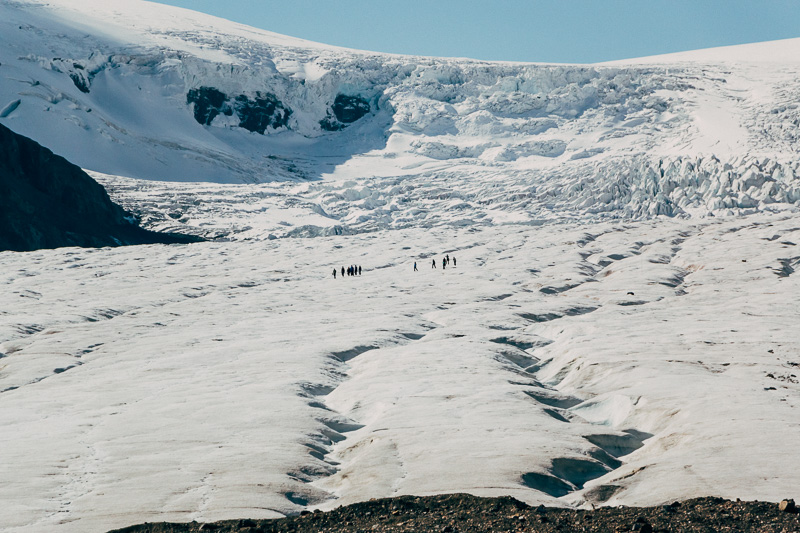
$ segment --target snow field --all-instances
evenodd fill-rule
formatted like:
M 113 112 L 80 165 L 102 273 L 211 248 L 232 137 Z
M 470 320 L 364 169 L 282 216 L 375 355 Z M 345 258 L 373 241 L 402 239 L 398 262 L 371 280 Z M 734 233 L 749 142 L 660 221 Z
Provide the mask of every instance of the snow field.
M 651 222 L 395 230 L 349 236 L 90 250 L 71 249 L 0 255 L 3 264 L 2 319 L 0 390 L 2 526 L 10 531 L 101 531 L 143 521 L 273 516 L 383 496 L 464 491 L 486 495 L 509 494 L 534 504 L 650 504 L 703 494 L 773 500 L 792 495 L 799 479 L 784 463 L 798 441 L 797 314 L 793 301 L 799 232 L 791 216 L 776 214 L 692 222 L 666 218 Z M 331 278 L 333 266 L 364 265 L 362 277 Z M 456 256 L 458 267 L 440 270 L 444 252 Z M 429 268 L 434 252 L 439 269 Z

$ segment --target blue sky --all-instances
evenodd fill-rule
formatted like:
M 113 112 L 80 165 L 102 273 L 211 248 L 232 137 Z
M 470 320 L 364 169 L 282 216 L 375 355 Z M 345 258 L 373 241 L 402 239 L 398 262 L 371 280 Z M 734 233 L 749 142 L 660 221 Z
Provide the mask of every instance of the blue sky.
M 497 0 L 493 2 L 472 0 L 293 0 L 277 2 L 268 0 L 156 0 L 161 3 L 193 9 L 275 32 L 329 44 L 374 51 L 435 56 L 464 57 L 492 60 L 559 62 L 594 62 L 735 44 L 800 37 L 800 0 Z

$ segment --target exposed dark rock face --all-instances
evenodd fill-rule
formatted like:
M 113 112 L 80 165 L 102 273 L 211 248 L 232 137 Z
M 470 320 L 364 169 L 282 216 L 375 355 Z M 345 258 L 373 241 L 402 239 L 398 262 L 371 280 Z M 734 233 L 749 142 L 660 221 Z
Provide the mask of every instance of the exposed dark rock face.
M 119 206 L 111 201 L 104 188 L 76 166 L 30 139 L 19 135 L 0 124 L 0 251 L 26 251 L 67 246 L 97 247 L 136 244 L 192 242 L 202 240 L 192 236 L 154 233 L 143 229 Z
M 320 127 L 326 131 L 340 131 L 348 124 L 355 122 L 370 112 L 371 108 L 368 101 L 360 96 L 351 96 L 338 93 L 331 108 L 333 115 L 329 112 L 327 116 L 320 121 Z
M 271 93 L 257 91 L 253 97 L 243 94 L 232 97 L 213 87 L 202 86 L 198 88 L 190 89 L 187 94 L 187 104 L 193 104 L 194 119 L 200 124 L 209 126 L 219 114 L 233 117 L 234 113 L 239 120 L 238 126 L 253 132 L 264 134 L 268 128 L 287 127 L 292 110 Z M 338 93 L 326 117 L 320 121 L 320 127 L 326 131 L 339 131 L 372 111 L 369 102 L 361 96 L 351 96 Z
M 80 60 L 73 60 L 65 58 L 55 57 L 50 63 L 50 67 L 53 71 L 67 74 L 79 90 L 84 93 L 89 93 L 92 81 L 95 75 L 101 71 L 105 67 L 105 62 L 98 63 L 93 61 L 94 66 L 90 67 L 80 62 Z M 92 55 L 88 60 L 92 61 Z
M 319 122 L 320 126 L 322 130 L 331 132 L 340 131 L 347 126 L 335 120 L 336 119 L 329 114 Z
M 244 95 L 237 96 L 234 103 L 234 109 L 240 120 L 239 126 L 253 132 L 264 134 L 266 130 L 270 126 L 274 129 L 287 126 L 292 111 L 284 106 L 274 94 L 257 92 L 255 98 L 252 99 Z
M 343 123 L 348 124 L 354 122 L 370 112 L 370 105 L 365 99 L 359 96 L 350 96 L 338 94 L 332 106 L 332 109 L 337 120 Z
M 210 125 L 220 113 L 230 117 L 235 113 L 239 120 L 239 126 L 249 131 L 264 134 L 268 127 L 275 129 L 282 127 L 287 127 L 292 110 L 283 104 L 274 94 L 257 92 L 254 98 L 244 95 L 238 95 L 232 100 L 224 93 L 213 87 L 202 87 L 195 89 L 191 89 L 187 94 L 187 104 L 194 104 L 194 117 L 197 122 L 204 125 Z
M 77 73 L 71 73 L 70 77 L 75 85 L 81 92 L 88 93 L 90 92 L 89 87 L 89 80 L 85 77 L 84 77 Z
M 643 533 L 665 532 L 710 533 L 726 531 L 800 532 L 798 515 L 780 511 L 775 503 L 730 501 L 719 498 L 702 498 L 647 508 L 625 507 L 603 507 L 591 510 L 561 508 L 531 507 L 510 497 L 482 498 L 464 494 L 450 494 L 424 497 L 404 496 L 358 503 L 326 512 L 304 512 L 299 516 L 270 520 L 254 520 L 244 519 L 202 524 L 195 522 L 184 524 L 152 523 L 120 529 L 115 533 L 185 533 L 201 531 L 214 531 L 219 533 L 294 532 L 298 533 L 337 532 L 471 532 L 528 532 L 545 533 L 568 532 L 574 533 L 636 531 Z
M 212 122 L 221 112 L 229 116 L 232 114 L 232 109 L 227 105 L 227 96 L 220 91 L 212 87 L 201 87 L 197 89 L 191 89 L 187 94 L 187 104 L 194 104 L 194 116 L 196 121 L 203 125 L 210 125 Z

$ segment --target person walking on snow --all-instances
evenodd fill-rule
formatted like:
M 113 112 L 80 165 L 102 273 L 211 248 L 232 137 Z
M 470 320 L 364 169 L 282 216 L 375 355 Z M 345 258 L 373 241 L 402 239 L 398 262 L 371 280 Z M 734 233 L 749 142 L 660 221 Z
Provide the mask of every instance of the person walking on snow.
M 345 275 L 345 268 L 343 265 L 341 268 L 341 275 L 343 279 Z
M 413 271 L 418 271 L 417 264 L 418 263 L 414 262 Z
M 454 268 L 457 265 L 455 256 L 454 255 L 452 259 L 453 263 Z
M 446 269 L 447 263 L 446 259 L 444 259 L 443 258 L 442 263 L 443 270 Z
M 362 267 L 360 266 L 358 266 L 358 275 L 360 276 L 362 273 Z
M 436 267 L 435 257 L 432 261 L 432 268 L 435 269 Z
M 336 279 L 337 271 L 335 267 L 333 270 L 333 278 Z

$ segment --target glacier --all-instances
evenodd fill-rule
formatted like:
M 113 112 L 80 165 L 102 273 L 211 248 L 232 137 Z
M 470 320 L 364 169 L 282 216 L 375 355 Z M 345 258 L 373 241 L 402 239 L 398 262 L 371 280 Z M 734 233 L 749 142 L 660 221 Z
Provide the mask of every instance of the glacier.
M 0 3 L 0 122 L 86 169 L 148 229 L 200 235 L 211 243 L 0 253 L 0 529 L 11 531 L 102 531 L 141 522 L 275 517 L 380 497 L 465 492 L 559 506 L 650 505 L 697 496 L 776 500 L 796 495 L 800 475 L 788 467 L 800 441 L 797 310 L 800 185 L 798 156 L 800 39 L 590 65 L 525 64 L 393 55 L 337 48 L 267 32 L 185 10 L 137 0 L 17 0 Z M 363 265 L 363 276 L 333 280 L 331 270 L 349 264 Z M 457 259 L 457 267 L 432 269 L 446 254 Z
M 508 177 L 532 199 L 514 209 L 520 216 L 551 217 L 548 211 L 630 218 L 746 213 L 800 202 L 796 163 L 798 112 L 796 76 L 800 63 L 800 41 L 792 40 L 703 52 L 599 65 L 523 64 L 401 56 L 340 49 L 278 35 L 176 8 L 131 1 L 69 3 L 64 0 L 42 6 L 34 2 L 12 2 L 3 5 L 0 100 L 5 123 L 85 168 L 107 174 L 152 180 L 231 183 L 343 181 L 380 176 L 407 183 L 442 176 L 445 183 L 466 177 L 488 195 L 493 175 Z M 559 205 L 541 198 L 556 195 Z

